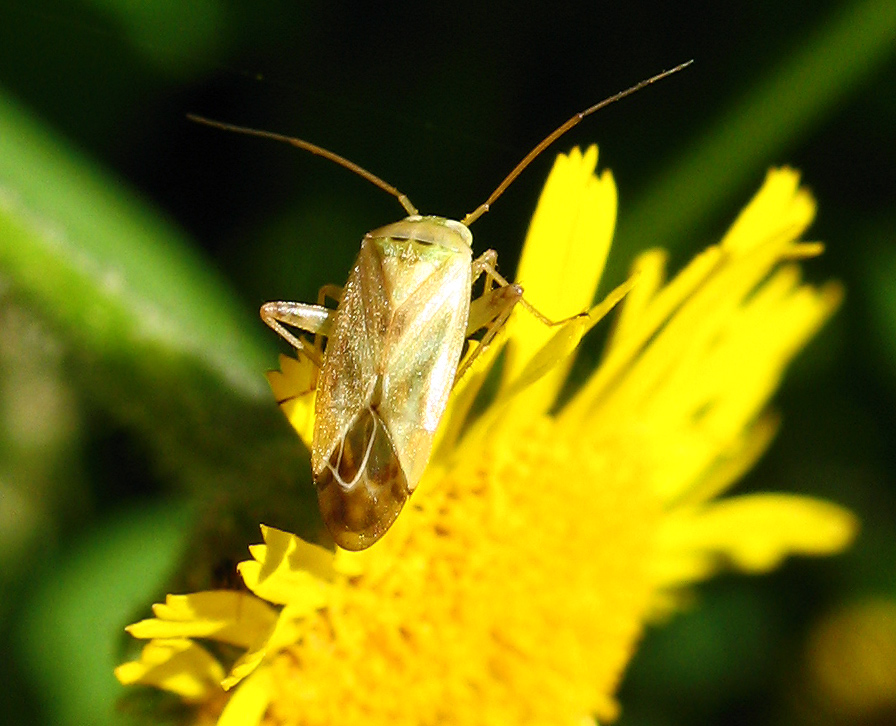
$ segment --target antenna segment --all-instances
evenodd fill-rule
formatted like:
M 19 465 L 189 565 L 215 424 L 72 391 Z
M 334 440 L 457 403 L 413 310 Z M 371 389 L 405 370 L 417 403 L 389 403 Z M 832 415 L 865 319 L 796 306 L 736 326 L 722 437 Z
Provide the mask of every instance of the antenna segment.
M 339 155 L 324 148 L 302 139 L 272 132 L 264 131 L 217 121 L 193 114 L 187 114 L 187 118 L 192 121 L 223 130 L 258 137 L 271 139 L 289 144 L 331 161 L 355 173 L 391 195 L 396 197 L 409 215 L 415 215 L 419 213 L 407 196 L 385 181 L 357 164 Z
M 556 140 L 579 123 L 586 117 L 603 108 L 685 68 L 693 63 L 692 59 L 673 68 L 659 73 L 609 97 L 590 107 L 574 115 L 546 137 L 528 153 L 501 183 L 484 203 L 463 218 L 462 223 L 468 226 L 489 210 L 491 206 L 530 163 Z
M 557 128 L 532 149 L 517 165 L 490 195 L 486 201 L 462 219 L 461 223 L 467 227 L 484 214 L 531 162 L 555 141 L 591 114 L 687 67 L 694 61 L 690 60 L 657 74 L 613 95 L 582 111 L 577 113 Z M 408 197 L 393 186 L 355 163 L 329 150 L 299 138 L 250 128 L 212 120 L 193 114 L 187 114 L 187 118 L 195 122 L 223 130 L 287 143 L 333 162 L 360 176 L 396 198 L 410 216 L 419 213 Z

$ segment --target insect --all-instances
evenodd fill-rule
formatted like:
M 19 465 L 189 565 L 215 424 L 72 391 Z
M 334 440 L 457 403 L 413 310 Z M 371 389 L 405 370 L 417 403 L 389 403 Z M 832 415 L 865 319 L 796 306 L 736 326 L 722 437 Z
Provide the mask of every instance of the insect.
M 497 254 L 490 249 L 474 259 L 469 228 L 542 151 L 589 114 L 689 65 L 690 61 L 641 82 L 573 116 L 532 149 L 484 202 L 460 221 L 419 214 L 406 195 L 368 171 L 334 153 L 303 140 L 190 116 L 193 120 L 222 129 L 283 141 L 346 167 L 397 198 L 409 216 L 367 233 L 344 288 L 322 287 L 317 305 L 282 301 L 265 303 L 260 310 L 263 321 L 319 367 L 311 461 L 322 517 L 335 542 L 346 550 L 363 550 L 378 540 L 392 525 L 424 473 L 451 388 L 506 321 L 514 306 L 520 302 L 547 325 L 554 325 L 524 300 L 522 288 L 505 280 L 495 269 Z M 479 344 L 461 363 L 464 341 L 479 330 L 484 331 Z M 471 300 L 473 283 L 485 275 L 483 295 Z M 315 345 L 291 332 L 286 326 L 315 335 Z M 339 302 L 335 309 L 323 305 L 327 296 Z M 327 342 L 323 349 L 316 343 L 323 337 Z

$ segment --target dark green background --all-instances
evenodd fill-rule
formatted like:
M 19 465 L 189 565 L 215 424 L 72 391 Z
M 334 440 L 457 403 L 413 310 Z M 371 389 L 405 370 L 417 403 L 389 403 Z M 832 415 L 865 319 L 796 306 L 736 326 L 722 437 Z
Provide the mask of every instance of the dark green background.
M 864 532 L 851 552 L 834 560 L 790 562 L 767 579 L 723 577 L 700 589 L 700 606 L 647 637 L 622 690 L 625 726 L 793 723 L 806 634 L 821 614 L 869 593 L 894 597 L 894 401 L 896 397 L 896 40 L 896 5 L 891 0 L 773 3 L 368 4 L 215 2 L 5 2 L 0 4 L 0 488 L 0 635 L 3 717 L 11 723 L 111 723 L 118 689 L 110 669 L 123 655 L 120 628 L 164 592 L 175 569 L 180 589 L 232 582 L 232 561 L 243 557 L 258 520 L 300 531 L 316 518 L 305 456 L 271 402 L 261 373 L 276 364 L 277 340 L 255 317 L 259 303 L 272 299 L 312 300 L 320 283 L 343 281 L 363 232 L 401 216 L 396 201 L 337 167 L 276 143 L 221 133 L 186 121 L 187 112 L 303 137 L 341 153 L 398 186 L 423 212 L 458 217 L 478 205 L 531 146 L 572 113 L 665 68 L 693 57 L 692 68 L 591 117 L 543 156 L 473 229 L 478 249 L 498 248 L 503 271 L 511 273 L 536 199 L 555 152 L 597 141 L 620 189 L 619 229 L 606 285 L 618 281 L 635 252 L 649 246 L 670 246 L 676 266 L 719 236 L 774 164 L 800 168 L 821 209 L 809 236 L 827 242 L 828 254 L 805 265 L 810 279 L 840 278 L 847 287 L 846 305 L 794 365 L 777 400 L 785 425 L 773 448 L 741 487 L 825 495 L 858 511 Z M 582 372 L 598 354 L 594 343 L 583 354 Z

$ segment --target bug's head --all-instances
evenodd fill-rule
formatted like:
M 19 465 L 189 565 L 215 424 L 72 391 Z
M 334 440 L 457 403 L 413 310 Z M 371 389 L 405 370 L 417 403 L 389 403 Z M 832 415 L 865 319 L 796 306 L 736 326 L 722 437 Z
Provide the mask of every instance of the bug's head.
M 409 240 L 417 242 L 423 245 L 432 245 L 456 252 L 469 253 L 472 247 L 472 235 L 468 227 L 460 222 L 442 217 L 432 216 L 411 215 L 404 219 L 369 232 L 366 236 L 376 239 L 381 238 L 389 238 L 395 240 Z

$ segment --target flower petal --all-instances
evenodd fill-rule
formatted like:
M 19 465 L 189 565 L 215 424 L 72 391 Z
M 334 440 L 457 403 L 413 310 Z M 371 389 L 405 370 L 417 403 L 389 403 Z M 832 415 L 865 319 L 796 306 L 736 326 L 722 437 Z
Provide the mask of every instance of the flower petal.
M 153 639 L 143 647 L 139 660 L 122 664 L 115 669 L 115 676 L 124 685 L 139 684 L 153 686 L 176 694 L 189 702 L 199 702 L 209 699 L 213 693 L 221 692 L 219 683 L 224 676 L 223 668 L 205 649 L 190 640 L 176 638 L 172 639 Z
M 608 388 L 623 374 L 649 340 L 677 309 L 703 282 L 717 265 L 721 254 L 719 247 L 711 247 L 696 257 L 666 287 L 661 287 L 664 278 L 666 254 L 659 250 L 652 250 L 642 254 L 633 265 L 632 276 L 637 278 L 637 283 L 623 304 L 619 320 L 604 356 L 604 360 L 572 401 L 564 409 L 562 415 L 566 421 L 582 420 Z
M 547 386 L 534 391 L 530 390 L 546 378 L 554 378 L 558 372 L 565 374 L 569 363 L 582 338 L 616 306 L 636 284 L 637 278 L 633 277 L 616 288 L 600 303 L 585 314 L 576 317 L 559 326 L 543 346 L 534 353 L 518 376 L 503 387 L 492 407 L 492 416 L 512 420 L 516 418 L 502 409 L 500 404 L 512 402 L 513 407 L 527 412 L 526 418 L 531 418 L 533 413 L 545 410 L 556 394 L 556 388 L 562 381 L 549 380 Z
M 751 494 L 714 502 L 703 507 L 691 509 L 681 508 L 667 515 L 659 534 L 660 551 L 672 555 L 681 554 L 694 563 L 712 557 L 713 567 L 697 567 L 689 579 L 703 579 L 725 563 L 744 571 L 754 573 L 767 571 L 777 566 L 788 555 L 827 555 L 842 550 L 854 538 L 858 523 L 852 513 L 834 504 L 811 498 L 786 494 Z
M 656 491 L 666 502 L 684 501 L 712 475 L 713 468 L 735 455 L 754 422 L 760 417 L 788 362 L 838 306 L 841 292 L 836 284 L 817 289 L 800 283 L 798 267 L 781 262 L 811 250 L 793 238 L 815 209 L 808 194 L 793 190 L 794 173 L 774 174 L 741 216 L 740 229 L 729 244 L 706 251 L 665 287 L 659 288 L 664 256 L 650 253 L 638 260 L 647 284 L 644 291 L 635 290 L 605 361 L 561 413 L 562 422 L 573 427 L 617 431 L 617 435 L 645 441 L 644 455 L 655 459 Z M 777 234 L 749 244 L 742 230 L 777 230 Z M 766 207 L 780 216 L 761 224 L 754 216 Z
M 609 170 L 597 175 L 598 148 L 593 144 L 583 154 L 576 148 L 567 156 L 558 156 L 541 195 L 530 225 L 517 272 L 517 281 L 524 286 L 527 296 L 546 316 L 558 319 L 572 315 L 589 307 L 593 299 L 606 262 L 615 226 L 617 199 L 615 183 Z
M 744 252 L 773 237 L 785 232 L 792 238 L 799 236 L 808 226 L 814 218 L 816 206 L 810 193 L 799 186 L 800 173 L 790 168 L 784 167 L 769 170 L 760 190 L 742 211 L 723 239 L 721 246 L 728 251 Z
M 218 721 L 216 726 L 255 726 L 260 723 L 266 711 L 272 696 L 270 669 L 264 668 L 258 670 L 237 689 L 228 701 Z
M 240 562 L 238 570 L 248 588 L 257 595 L 275 604 L 289 604 L 294 607 L 301 607 L 310 612 L 322 606 L 326 601 L 326 590 L 329 582 L 336 575 L 333 553 L 317 545 L 310 544 L 294 535 L 263 525 L 262 530 L 265 545 L 252 545 L 249 550 L 254 560 Z
M 260 634 L 268 631 L 277 619 L 277 612 L 263 601 L 247 593 L 221 590 L 200 592 L 186 595 L 168 595 L 164 604 L 154 604 L 153 610 L 156 617 L 140 621 L 127 627 L 127 632 L 134 637 L 147 639 L 198 638 L 208 638 L 247 648 Z
M 307 626 L 305 621 L 309 612 L 302 607 L 286 606 L 281 612 L 275 626 L 255 643 L 234 663 L 229 674 L 220 682 L 225 691 L 232 688 L 255 671 L 263 662 L 276 654 L 286 646 L 299 642 Z
M 583 156 L 577 148 L 567 156 L 559 156 L 549 176 L 529 228 L 516 279 L 524 287 L 525 300 L 550 319 L 556 321 L 584 312 L 591 306 L 604 268 L 615 226 L 617 193 L 612 176 L 607 170 L 598 176 L 594 173 L 597 163 L 597 146 L 590 146 Z M 507 325 L 509 342 L 504 374 L 504 382 L 514 381 L 533 357 L 556 332 L 518 305 Z M 549 406 L 564 380 L 571 361 L 571 357 L 542 383 L 540 392 L 529 403 L 543 410 Z
M 310 451 L 312 446 L 314 422 L 314 411 L 316 392 L 314 384 L 317 367 L 306 357 L 294 358 L 281 354 L 279 358 L 281 371 L 268 371 L 266 375 L 276 400 L 287 419 Z

